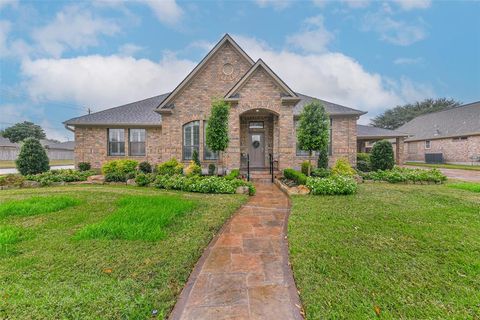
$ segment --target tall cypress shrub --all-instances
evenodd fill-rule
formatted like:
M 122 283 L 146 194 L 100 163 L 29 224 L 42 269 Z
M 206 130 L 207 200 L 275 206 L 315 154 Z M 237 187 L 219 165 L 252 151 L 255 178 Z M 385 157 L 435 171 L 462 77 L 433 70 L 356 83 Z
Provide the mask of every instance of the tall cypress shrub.
M 207 123 L 206 134 L 206 143 L 210 150 L 216 152 L 221 152 L 225 151 L 228 146 L 229 142 L 228 131 L 228 121 L 230 106 L 226 101 L 219 99 L 221 100 L 214 100 L 212 103 L 211 114 L 209 118 Z M 217 157 L 217 175 L 219 168 L 219 157 Z
M 392 144 L 386 140 L 382 140 L 375 143 L 372 150 L 370 157 L 371 166 L 373 171 L 382 170 L 389 170 L 393 168 L 395 163 L 393 149 Z
M 35 174 L 45 172 L 49 170 L 49 160 L 45 150 L 38 140 L 34 138 L 28 138 L 24 140 L 21 148 L 20 153 L 16 162 L 16 166 L 18 170 L 22 175 Z

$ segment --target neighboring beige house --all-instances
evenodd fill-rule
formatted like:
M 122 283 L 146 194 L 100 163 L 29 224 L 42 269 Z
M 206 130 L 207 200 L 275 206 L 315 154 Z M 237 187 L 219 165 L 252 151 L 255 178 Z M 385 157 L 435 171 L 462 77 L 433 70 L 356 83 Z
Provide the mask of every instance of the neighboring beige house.
M 432 161 L 442 161 L 447 163 L 468 164 L 480 164 L 480 101 L 450 109 L 419 116 L 399 128 L 398 131 L 408 133 L 409 137 L 405 140 L 406 146 L 406 160 L 424 162 L 432 158 Z
M 46 149 L 47 155 L 50 160 L 74 160 L 74 148 L 75 144 L 74 141 L 61 142 L 45 139 L 40 140 L 41 145 Z M 9 161 L 16 160 L 20 152 L 21 146 L 19 143 L 12 143 L 6 138 L 0 136 L 0 161 Z
M 380 140 L 388 140 L 392 143 L 394 151 L 395 160 L 396 164 L 403 164 L 405 160 L 404 147 L 404 141 L 408 136 L 407 134 L 398 131 L 363 125 L 357 125 L 357 151 L 364 153 L 370 153 L 373 147 L 374 143 Z
M 75 133 L 75 162 L 89 161 L 93 167 L 99 167 L 108 160 L 129 158 L 154 163 L 162 162 L 174 157 L 185 162 L 191 160 L 193 150 L 197 150 L 204 168 L 210 163 L 216 163 L 217 155 L 210 151 L 205 144 L 205 130 L 210 111 L 212 98 L 223 98 L 231 104 L 229 127 L 230 145 L 220 160 L 226 169 L 245 168 L 248 156 L 252 169 L 268 169 L 272 158 L 276 170 L 292 167 L 298 168 L 308 155 L 296 147 L 295 123 L 304 106 L 315 98 L 295 92 L 266 65 L 261 59 L 255 62 L 245 53 L 229 35 L 225 35 L 196 67 L 172 92 L 66 121 L 64 125 Z M 356 165 L 357 139 L 357 120 L 364 112 L 318 99 L 323 103 L 331 119 L 331 129 L 329 155 L 330 164 L 343 157 L 347 158 L 352 165 Z

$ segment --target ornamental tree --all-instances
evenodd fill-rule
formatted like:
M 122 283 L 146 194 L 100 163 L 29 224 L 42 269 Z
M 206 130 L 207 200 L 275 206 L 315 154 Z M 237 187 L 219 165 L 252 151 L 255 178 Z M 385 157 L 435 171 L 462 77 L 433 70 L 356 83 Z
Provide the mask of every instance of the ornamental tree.
M 17 123 L 14 125 L 5 129 L 2 134 L 2 136 L 9 139 L 13 143 L 19 142 L 23 141 L 28 138 L 34 138 L 39 140 L 47 138 L 43 130 L 40 126 L 28 121 L 25 121 L 21 123 Z
M 382 170 L 389 170 L 393 168 L 395 163 L 394 157 L 394 153 L 392 145 L 388 140 L 382 140 L 375 143 L 372 149 L 370 156 L 370 160 L 373 171 Z
M 23 143 L 17 160 L 16 161 L 16 166 L 18 170 L 22 175 L 35 174 L 45 172 L 49 170 L 49 160 L 44 148 L 37 139 L 33 138 L 26 138 Z
M 228 103 L 222 99 L 217 99 L 212 102 L 211 114 L 208 120 L 206 130 L 206 143 L 209 149 L 215 152 L 224 152 L 228 146 L 229 142 L 228 129 L 228 123 L 229 111 L 230 107 Z M 219 168 L 219 157 L 217 157 L 217 175 Z
M 311 160 L 313 152 L 317 151 L 321 153 L 327 154 L 328 150 L 329 128 L 329 118 L 323 105 L 317 100 L 315 100 L 305 106 L 300 116 L 299 123 L 297 130 L 297 139 L 300 149 L 303 150 L 308 151 L 309 155 L 309 160 L 308 175 L 311 175 Z

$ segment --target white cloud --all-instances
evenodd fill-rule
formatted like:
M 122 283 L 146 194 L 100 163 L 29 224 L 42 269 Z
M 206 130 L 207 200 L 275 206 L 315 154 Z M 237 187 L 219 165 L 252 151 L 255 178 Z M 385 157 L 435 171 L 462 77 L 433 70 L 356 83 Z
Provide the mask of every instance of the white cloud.
M 404 10 L 421 9 L 425 9 L 430 7 L 432 2 L 430 1 L 432 0 L 393 0 Z
M 25 78 L 24 85 L 32 99 L 36 101 L 48 100 L 59 101 L 73 101 L 86 107 L 92 107 L 95 111 L 138 100 L 170 91 L 180 82 L 195 65 L 192 61 L 179 59 L 172 55 L 164 55 L 160 61 L 156 62 L 145 59 L 136 59 L 131 57 L 90 55 L 67 59 L 49 59 L 27 60 L 22 63 L 22 74 Z
M 379 34 L 381 39 L 392 44 L 403 46 L 407 46 L 424 39 L 427 35 L 424 25 L 421 20 L 414 23 L 407 23 L 403 21 L 396 20 L 386 14 L 385 9 L 383 12 L 379 12 L 372 14 L 367 14 L 364 19 L 363 28 L 366 31 L 373 31 Z
M 274 9 L 281 10 L 286 8 L 290 6 L 292 2 L 292 0 L 255 0 L 258 6 L 264 8 L 270 6 L 274 8 Z
M 421 57 L 413 58 L 399 57 L 392 62 L 397 65 L 412 65 L 419 64 L 423 63 L 423 59 Z
M 322 15 L 316 15 L 318 16 L 311 17 L 305 20 L 303 29 L 301 32 L 291 35 L 287 37 L 287 43 L 294 46 L 299 48 L 306 52 L 324 52 L 328 44 L 335 36 L 325 28 L 324 24 L 324 20 Z
M 370 5 L 371 0 L 342 0 L 342 2 L 346 4 L 351 8 L 364 8 Z
M 140 52 L 144 50 L 144 47 L 140 46 L 131 43 L 127 43 L 121 46 L 120 46 L 118 51 L 120 55 L 125 56 L 133 56 Z
M 55 57 L 60 57 L 65 50 L 70 49 L 85 49 L 98 44 L 100 35 L 112 35 L 117 33 L 120 29 L 118 25 L 112 21 L 104 18 L 95 17 L 92 13 L 78 6 L 69 6 L 58 12 L 54 20 L 46 26 L 34 31 L 32 36 L 35 40 L 42 51 Z
M 155 15 L 159 21 L 168 25 L 174 25 L 179 23 L 184 14 L 183 9 L 177 4 L 175 0 L 140 0 L 138 1 L 147 4 Z

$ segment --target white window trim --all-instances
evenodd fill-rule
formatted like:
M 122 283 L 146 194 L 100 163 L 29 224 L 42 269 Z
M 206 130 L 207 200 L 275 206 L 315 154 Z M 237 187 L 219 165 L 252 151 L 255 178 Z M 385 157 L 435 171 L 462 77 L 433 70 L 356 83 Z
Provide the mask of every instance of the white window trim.
M 431 149 L 431 140 L 425 140 L 425 149 Z M 428 146 L 427 148 L 427 144 L 428 142 Z

